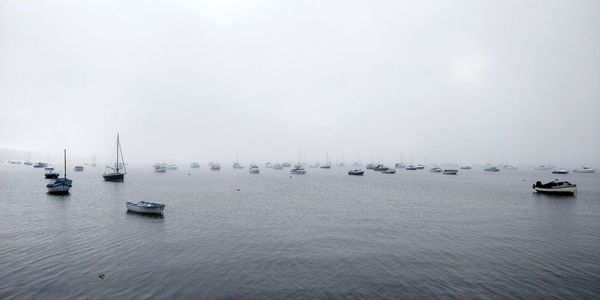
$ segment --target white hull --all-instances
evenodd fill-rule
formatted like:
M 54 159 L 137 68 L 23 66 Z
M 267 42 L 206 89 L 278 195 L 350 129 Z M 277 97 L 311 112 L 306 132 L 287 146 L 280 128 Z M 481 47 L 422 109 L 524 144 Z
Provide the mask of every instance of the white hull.
M 576 169 L 574 170 L 573 171 L 573 172 L 578 173 L 594 173 L 597 171 L 594 169 Z
M 536 187 L 534 188 L 537 192 L 541 193 L 554 194 L 576 194 L 578 188 L 574 187 L 570 187 L 554 188 L 546 188 Z
M 138 213 L 151 214 L 163 214 L 164 207 L 142 208 L 144 207 L 141 207 L 137 206 L 134 204 L 126 203 L 127 210 Z

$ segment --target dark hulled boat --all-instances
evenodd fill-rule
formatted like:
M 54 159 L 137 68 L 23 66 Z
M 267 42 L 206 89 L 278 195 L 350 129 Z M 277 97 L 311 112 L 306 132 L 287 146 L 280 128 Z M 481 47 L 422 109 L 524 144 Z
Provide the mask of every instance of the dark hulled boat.
M 126 173 L 125 164 L 123 158 L 119 134 L 117 134 L 117 149 L 116 162 L 113 167 L 110 166 L 106 166 L 105 173 L 103 177 L 105 181 L 116 182 L 124 182 L 124 176 Z M 119 155 L 121 158 L 121 162 L 119 162 Z

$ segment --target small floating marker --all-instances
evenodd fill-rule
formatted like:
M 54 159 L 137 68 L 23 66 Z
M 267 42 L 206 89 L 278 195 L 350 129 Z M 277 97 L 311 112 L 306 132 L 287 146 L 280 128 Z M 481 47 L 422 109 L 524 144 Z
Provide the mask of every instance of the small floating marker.
M 97 276 L 101 279 L 104 279 L 105 278 L 105 274 L 101 273 Z

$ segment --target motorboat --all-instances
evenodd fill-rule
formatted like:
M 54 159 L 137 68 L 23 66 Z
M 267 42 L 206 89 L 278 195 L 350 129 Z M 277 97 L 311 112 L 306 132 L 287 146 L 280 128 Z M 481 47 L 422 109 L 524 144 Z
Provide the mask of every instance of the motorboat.
M 533 185 L 533 189 L 535 189 L 539 193 L 554 194 L 576 195 L 577 189 L 576 185 L 571 183 L 567 181 L 560 181 L 557 179 L 553 181 L 545 184 L 542 184 L 539 180 Z
M 547 165 L 539 165 L 535 167 L 535 170 L 541 171 L 550 170 L 551 167 Z
M 33 165 L 33 162 L 32 162 L 28 160 L 22 163 L 25 165 L 29 165 L 27 166 Z
M 177 170 L 178 168 L 178 166 L 174 164 L 169 164 L 168 166 L 167 164 L 167 169 L 170 170 Z
M 589 167 L 583 166 L 583 167 L 576 169 L 573 170 L 573 172 L 578 173 L 594 173 L 597 171 L 594 169 Z
M 419 163 L 416 167 L 417 170 L 421 170 L 425 168 L 425 166 L 420 164 Z
M 364 170 L 358 169 L 353 169 L 348 171 L 348 175 L 361 176 L 365 175 L 364 174 Z
M 244 169 L 244 165 L 243 167 L 239 162 L 236 162 L 232 164 L 234 170 L 235 169 Z
M 266 164 L 265 162 L 265 167 L 268 168 L 272 168 L 272 166 L 273 168 L 272 163 L 268 162 Z
M 54 167 L 52 166 L 47 167 L 43 168 L 46 170 L 44 171 L 53 171 L 54 169 Z
M 437 173 L 441 173 L 442 171 L 442 169 L 438 167 L 434 167 L 430 169 L 430 172 Z
M 569 172 L 568 170 L 564 169 L 556 169 L 552 171 L 552 174 L 568 174 Z
M 366 169 L 374 169 L 377 164 L 373 163 L 370 163 L 366 165 Z
M 469 170 L 473 168 L 470 166 L 461 166 L 460 169 L 465 170 Z
M 444 169 L 441 173 L 445 175 L 457 175 L 458 171 L 457 169 Z
M 276 163 L 272 165 L 272 168 L 275 170 L 281 170 L 283 169 L 283 165 L 279 163 Z
M 259 167 L 256 165 L 251 165 L 249 168 L 249 173 L 252 174 L 259 174 L 260 172 Z
M 215 163 L 211 162 L 210 164 L 209 162 L 210 168 L 210 170 L 215 171 L 219 171 L 221 168 L 219 163 Z
M 122 147 L 121 149 L 119 134 L 117 134 L 116 151 L 116 163 L 112 166 L 106 166 L 105 171 L 102 178 L 106 181 L 115 182 L 124 182 L 124 176 L 126 173 L 125 165 L 122 153 Z M 122 159 L 119 162 L 119 156 Z
M 197 162 L 193 162 L 190 164 L 190 168 L 199 168 L 200 166 L 201 165 Z
M 485 166 L 484 171 L 489 172 L 498 172 L 500 171 L 497 167 L 493 166 L 489 166 L 487 167 L 486 168 Z
M 48 184 L 47 185 L 48 193 L 53 194 L 68 194 L 70 189 L 72 186 L 72 180 L 67 178 L 66 175 L 66 148 L 64 151 L 64 177 L 62 178 L 57 178 Z
M 48 166 L 48 164 L 44 162 L 37 162 L 33 164 L 33 167 L 36 168 L 44 168 Z
M 291 167 L 291 164 L 288 162 L 283 162 L 282 165 L 283 168 L 286 168 Z
M 383 171 L 381 172 L 389 170 L 391 168 L 389 168 L 382 164 L 380 164 L 376 165 L 373 169 L 375 171 Z
M 293 169 L 291 169 L 290 173 L 293 174 L 298 175 L 302 175 L 306 174 L 306 170 L 304 168 L 301 164 L 296 164 Z
M 53 170 L 50 170 L 46 172 L 44 176 L 45 176 L 46 179 L 57 179 L 59 177 L 59 173 L 54 172 Z
M 74 167 L 74 171 L 80 172 L 84 170 L 84 167 L 80 165 L 78 165 Z
M 167 171 L 167 166 L 164 164 L 159 164 L 154 166 L 154 171 L 157 173 L 166 173 Z
M 505 165 L 501 168 L 504 170 L 512 170 L 510 171 L 518 170 L 519 168 L 518 166 L 512 165 Z
M 163 215 L 164 207 L 165 209 L 165 204 L 154 203 L 142 201 L 135 203 L 130 202 L 126 202 L 126 206 L 127 210 L 132 212 L 146 214 L 156 214 Z
M 400 169 L 404 168 L 407 166 L 403 163 L 396 163 L 394 166 L 395 168 Z
M 417 167 L 411 164 L 411 165 L 406 166 L 405 170 L 417 170 Z
M 380 171 L 382 172 L 380 173 L 387 174 L 395 174 L 396 172 L 397 171 L 393 168 L 389 168 L 385 170 Z

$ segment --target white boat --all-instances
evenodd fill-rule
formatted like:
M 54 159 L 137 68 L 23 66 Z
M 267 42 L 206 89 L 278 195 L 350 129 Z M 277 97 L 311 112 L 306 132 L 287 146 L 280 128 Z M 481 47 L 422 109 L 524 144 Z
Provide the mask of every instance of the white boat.
M 348 171 L 348 175 L 359 176 L 363 176 L 364 174 L 364 170 L 358 169 L 353 169 Z
M 556 169 L 552 171 L 552 174 L 568 174 L 569 172 L 568 170 L 564 169 Z
M 159 164 L 154 166 L 154 171 L 157 173 L 165 173 L 167 172 L 167 168 L 165 164 Z
M 542 184 L 539 180 L 533 185 L 533 189 L 535 189 L 539 193 L 553 194 L 576 195 L 577 189 L 576 185 L 566 181 L 560 181 L 557 179 L 553 181 L 545 184 Z
M 236 162 L 234 163 L 233 164 L 233 169 L 244 169 L 244 165 L 243 167 L 240 163 Z
M 64 151 L 64 177 L 55 179 L 47 185 L 48 193 L 53 194 L 67 194 L 72 186 L 72 180 L 67 178 L 66 175 L 66 148 Z
M 190 168 L 199 168 L 200 166 L 201 165 L 197 162 L 194 162 L 190 164 Z
M 444 169 L 442 172 L 442 174 L 447 175 L 457 175 L 458 171 L 457 169 Z
M 165 206 L 164 204 L 154 203 L 142 201 L 135 203 L 130 202 L 126 202 L 126 207 L 128 211 L 137 212 L 135 213 L 152 214 L 158 214 L 162 215 L 164 210 Z
M 116 163 L 112 166 L 106 166 L 104 175 L 103 173 L 103 178 L 105 181 L 116 182 L 124 182 L 124 176 L 126 172 L 124 160 L 122 153 L 122 147 L 121 149 L 119 134 L 117 134 L 116 151 Z M 119 162 L 119 157 L 121 157 L 121 162 Z
M 260 170 L 258 166 L 254 165 L 249 167 L 249 173 L 252 174 L 259 174 L 260 172 Z
M 417 170 L 421 170 L 425 168 L 425 166 L 421 164 L 418 164 L 416 167 Z
M 173 164 L 169 164 L 167 167 L 168 170 L 176 170 L 178 169 L 177 165 Z
M 266 162 L 268 163 L 265 163 L 265 167 L 268 168 L 272 168 L 272 164 L 270 162 Z
M 80 165 L 78 165 L 74 167 L 74 171 L 80 172 L 84 170 L 84 167 Z
M 326 153 L 326 163 L 320 165 L 320 168 L 323 169 L 331 169 L 332 165 L 329 158 L 328 153 Z
M 469 170 L 473 168 L 470 166 L 461 166 L 460 169 L 467 170 Z
M 580 173 L 595 173 L 596 171 L 595 169 L 584 166 L 583 167 L 573 170 L 573 172 Z
M 301 164 L 296 164 L 293 169 L 291 169 L 290 173 L 293 174 L 298 175 L 302 175 L 306 174 L 306 171 Z
M 536 170 L 542 170 L 542 171 L 546 170 L 550 170 L 551 167 L 547 165 L 538 165 L 540 166 L 536 166 L 535 169 Z
M 406 166 L 405 170 L 417 170 L 417 167 L 411 164 L 411 165 Z

